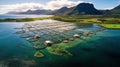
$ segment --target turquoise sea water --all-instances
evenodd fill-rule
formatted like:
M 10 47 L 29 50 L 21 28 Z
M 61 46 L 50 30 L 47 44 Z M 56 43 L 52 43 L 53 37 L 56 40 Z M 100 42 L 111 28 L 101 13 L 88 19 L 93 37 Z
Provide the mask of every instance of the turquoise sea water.
M 25 45 L 25 44 L 29 45 L 33 45 L 27 41 L 23 38 L 22 38 L 17 34 L 14 33 L 18 30 L 14 28 L 18 28 L 21 27 L 24 23 L 25 22 L 21 23 L 12 22 L 14 23 L 5 22 L 1 22 L 0 25 L 0 67 L 6 67 L 3 65 L 9 64 L 9 67 L 16 67 L 18 63 L 17 62 L 15 63 L 11 60 L 16 60 L 16 59 L 21 61 L 25 63 L 26 63 L 27 66 L 24 67 L 76 67 L 74 66 L 81 67 L 120 67 L 120 63 L 119 65 L 120 59 L 120 30 L 111 30 L 107 29 L 103 31 L 97 32 L 96 35 L 93 36 L 86 40 L 88 41 L 84 42 L 81 42 L 77 45 L 71 48 L 68 49 L 66 49 L 74 55 L 72 57 L 60 56 L 49 53 L 46 49 L 41 50 L 45 57 L 41 58 L 38 58 L 34 57 L 35 50 L 25 47 L 20 47 L 21 45 Z M 88 30 L 91 28 L 83 28 L 85 29 L 80 29 L 83 30 Z M 12 61 L 11 65 L 8 63 Z M 94 24 L 93 27 L 98 25 Z M 32 64 L 34 61 L 34 65 Z M 48 21 L 47 19 L 46 21 Z M 20 67 L 19 65 L 18 67 Z M 11 66 L 12 65 L 14 66 Z

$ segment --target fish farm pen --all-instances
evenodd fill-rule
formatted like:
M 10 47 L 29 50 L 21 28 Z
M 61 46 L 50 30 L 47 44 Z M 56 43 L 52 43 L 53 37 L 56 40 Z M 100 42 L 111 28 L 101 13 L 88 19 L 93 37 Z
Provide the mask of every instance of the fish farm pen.
M 79 29 L 86 27 L 84 28 L 92 26 L 90 24 L 87 26 L 84 26 L 87 24 L 78 24 L 66 22 L 55 21 L 57 22 L 43 22 L 39 23 L 41 22 L 33 23 L 27 23 L 22 26 L 22 28 L 14 28 L 19 30 L 15 33 L 18 34 L 19 34 L 21 38 L 23 38 L 27 41 L 28 41 L 32 44 L 34 45 L 28 46 L 29 45 L 24 45 L 24 47 L 26 47 L 38 50 L 45 49 L 43 48 L 49 47 L 56 44 L 64 42 L 62 43 L 68 43 L 69 41 L 73 41 L 77 38 L 81 38 L 82 40 L 81 36 L 88 36 L 95 35 L 96 31 L 100 31 L 102 29 L 100 28 L 95 29 L 97 30 L 87 31 L 81 30 Z

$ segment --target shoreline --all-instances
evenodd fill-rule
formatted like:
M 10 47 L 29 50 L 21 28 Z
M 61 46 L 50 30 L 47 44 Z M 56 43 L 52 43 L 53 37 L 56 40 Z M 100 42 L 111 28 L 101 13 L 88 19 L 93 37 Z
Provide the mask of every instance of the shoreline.
M 43 20 L 50 19 L 50 17 L 47 17 L 43 18 L 23 18 L 11 19 L 10 18 L 6 19 L 0 19 L 0 22 L 28 22 L 32 21 Z
M 79 17 L 75 16 L 77 17 L 67 16 L 52 16 L 54 17 L 49 17 L 35 18 L 24 18 L 10 19 L 11 18 L 5 19 L 0 19 L 0 23 L 3 22 L 29 22 L 41 20 L 49 20 L 47 19 L 55 20 L 59 21 L 68 22 L 79 24 L 85 23 L 83 24 L 94 24 L 94 23 L 98 24 L 103 27 L 109 29 L 120 29 L 120 19 L 119 18 L 115 18 L 111 17 L 112 18 L 108 17 L 110 18 L 100 18 L 93 16 L 95 17 L 91 16 L 92 17 L 88 16 L 90 17 L 85 16 Z

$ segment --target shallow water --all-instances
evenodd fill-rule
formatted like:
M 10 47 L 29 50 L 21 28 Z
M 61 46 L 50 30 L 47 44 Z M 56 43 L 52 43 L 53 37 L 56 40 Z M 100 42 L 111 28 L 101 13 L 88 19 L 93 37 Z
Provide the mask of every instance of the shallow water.
M 0 19 L 9 19 L 7 18 L 11 19 L 22 18 L 36 18 L 47 17 L 51 17 L 53 15 L 28 15 L 16 14 L 0 14 Z
M 19 23 L 13 22 L 14 23 L 5 22 L 7 23 L 2 22 L 4 23 L 0 23 L 0 65 L 10 62 L 9 60 L 18 59 L 18 60 L 31 61 L 27 64 L 30 65 L 31 65 L 34 61 L 35 65 L 30 67 L 34 67 L 73 67 L 77 65 L 79 65 L 76 67 L 91 67 L 89 66 L 96 67 L 120 67 L 120 63 L 119 65 L 120 59 L 120 30 L 108 30 L 108 29 L 95 33 L 97 34 L 91 37 L 85 37 L 86 41 L 82 42 L 81 42 L 77 45 L 68 49 L 66 49 L 74 55 L 71 57 L 62 56 L 56 55 L 50 53 L 45 49 L 41 50 L 45 57 L 41 58 L 38 58 L 34 57 L 35 50 L 28 47 L 19 47 L 22 45 L 26 45 L 26 44 L 30 46 L 32 45 L 34 45 L 19 36 L 19 34 L 15 34 L 15 32 L 19 29 L 15 29 L 13 28 L 18 28 L 22 26 L 25 23 Z M 92 27 L 88 28 L 84 28 L 78 29 L 82 31 L 94 30 L 97 25 L 95 24 L 93 24 Z M 14 63 L 12 67 L 14 67 L 16 66 Z M 42 21 L 45 22 L 49 20 L 47 20 Z M 37 22 L 39 22 L 38 20 Z M 53 22 L 52 20 L 51 22 Z M 27 66 L 29 67 L 31 66 Z

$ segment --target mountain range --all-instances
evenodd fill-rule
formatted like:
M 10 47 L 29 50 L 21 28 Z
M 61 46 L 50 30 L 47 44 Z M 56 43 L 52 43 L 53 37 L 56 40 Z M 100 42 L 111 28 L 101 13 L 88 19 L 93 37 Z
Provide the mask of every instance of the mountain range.
M 116 7 L 108 12 L 108 14 L 120 14 L 120 5 Z
M 53 10 L 47 10 L 43 9 L 39 10 L 30 10 L 23 12 L 8 12 L 8 14 L 45 14 L 49 15 L 47 14 L 56 15 L 95 15 L 108 14 L 120 14 L 120 5 L 110 10 L 99 10 L 95 8 L 93 4 L 89 3 L 81 3 L 76 6 L 70 8 L 66 7 L 63 7 L 57 10 L 51 11 Z
M 17 12 L 11 11 L 13 12 L 8 12 L 8 14 L 52 14 L 53 11 L 49 10 L 42 9 L 40 10 L 30 10 L 23 12 Z

